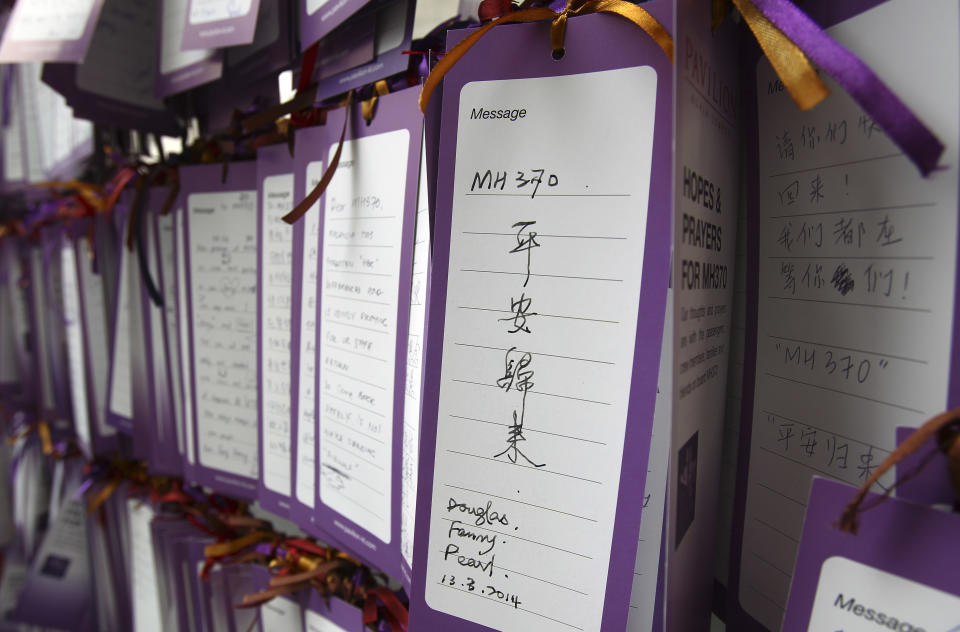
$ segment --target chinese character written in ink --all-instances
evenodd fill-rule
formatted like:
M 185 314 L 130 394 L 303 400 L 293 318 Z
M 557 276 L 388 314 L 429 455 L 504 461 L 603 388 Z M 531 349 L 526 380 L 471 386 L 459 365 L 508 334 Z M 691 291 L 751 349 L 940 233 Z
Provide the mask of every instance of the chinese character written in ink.
M 530 278 L 531 256 L 532 250 L 540 246 L 536 239 L 538 233 L 528 228 L 536 224 L 536 221 L 521 221 L 513 224 L 512 227 L 518 229 L 516 235 L 517 245 L 508 252 L 513 253 L 517 253 L 526 252 L 526 274 L 523 286 L 526 287 Z
M 494 459 L 505 455 L 510 462 L 515 464 L 521 459 L 533 467 L 543 467 L 546 463 L 537 463 L 528 457 L 520 447 L 520 443 L 526 440 L 523 433 L 526 397 L 533 385 L 532 379 L 535 372 L 528 368 L 533 359 L 529 352 L 521 352 L 519 359 L 514 359 L 514 354 L 518 353 L 516 347 L 511 347 L 505 354 L 505 369 L 503 377 L 497 380 L 497 386 L 508 392 L 512 390 L 521 392 L 522 396 L 520 409 L 512 411 L 512 424 L 508 427 L 507 446 L 504 450 L 494 455 Z
M 878 224 L 879 230 L 878 235 L 876 240 L 882 247 L 885 246 L 893 245 L 902 241 L 902 238 L 894 238 L 895 227 L 890 221 L 888 216 L 886 214 L 883 219 Z
M 778 237 L 778 244 L 782 246 L 785 250 L 789 252 L 793 243 L 792 228 L 792 224 L 788 221 L 783 227 Z
M 818 174 L 815 178 L 810 181 L 810 202 L 812 203 L 819 204 L 824 198 L 824 184 L 820 175 Z
M 793 295 L 796 293 L 795 263 L 782 262 L 780 273 L 783 280 L 783 289 Z
M 868 139 L 870 139 L 874 132 L 881 132 L 879 125 L 875 122 L 873 118 L 865 114 L 861 113 L 858 119 L 858 128 L 863 135 Z
M 537 315 L 537 313 L 529 311 L 532 303 L 532 299 L 525 296 L 523 292 L 518 299 L 511 298 L 511 308 L 512 316 L 499 319 L 504 322 L 511 322 L 513 328 L 507 332 L 512 334 L 520 332 L 531 333 L 531 331 L 527 325 L 527 319 L 531 316 Z
M 847 464 L 849 445 L 845 442 L 840 444 L 836 435 L 827 440 L 827 447 L 829 454 L 827 466 L 834 466 L 835 463 L 838 469 L 847 469 Z
M 795 436 L 793 432 L 793 423 L 782 423 L 778 429 L 778 437 L 777 441 L 783 444 L 783 448 L 785 452 L 789 451 L 789 439 Z
M 874 456 L 872 452 L 873 448 L 871 445 L 867 452 L 861 454 L 859 458 L 860 464 L 857 466 L 858 470 L 858 478 L 865 480 L 870 477 L 877 466 L 873 464 Z
M 799 181 L 795 180 L 783 190 L 778 192 L 779 199 L 781 206 L 789 206 L 794 204 L 798 200 L 799 186 Z
M 780 159 L 784 159 L 795 160 L 796 156 L 794 146 L 789 134 L 789 130 L 785 130 L 782 136 L 776 137 L 776 143 L 778 154 Z
M 847 124 L 846 120 L 842 120 L 838 123 L 830 122 L 827 125 L 826 137 L 827 141 L 833 143 L 844 144 L 847 138 Z
M 808 457 L 814 456 L 814 448 L 818 443 L 816 439 L 816 429 L 808 428 L 801 431 L 801 446 L 805 455 Z
M 841 218 L 835 223 L 834 228 L 835 244 L 844 245 L 852 245 L 856 244 L 857 248 L 861 247 L 863 237 L 867 230 L 863 222 L 859 222 L 855 228 L 852 219 L 845 220 Z
M 822 276 L 823 268 L 821 264 L 808 264 L 801 278 L 801 283 L 805 285 L 808 288 L 814 288 L 819 289 L 823 287 L 825 282 Z

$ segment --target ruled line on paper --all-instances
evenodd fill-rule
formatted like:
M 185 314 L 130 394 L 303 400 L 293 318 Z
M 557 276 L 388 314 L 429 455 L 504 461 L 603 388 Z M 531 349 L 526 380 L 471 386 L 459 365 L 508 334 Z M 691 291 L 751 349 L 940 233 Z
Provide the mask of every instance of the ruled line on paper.
M 798 384 L 805 386 L 859 399 L 894 408 L 900 409 L 908 412 L 912 412 L 921 415 L 926 415 L 926 412 L 906 406 L 873 398 L 823 386 L 806 382 L 799 380 L 778 375 L 767 371 L 764 375 L 777 379 Z
M 510 607 L 510 604 L 495 598 L 467 590 L 450 586 L 446 583 L 436 582 L 440 585 L 462 592 L 473 595 Z M 560 624 L 577 630 L 584 630 L 582 628 L 527 609 L 518 607 L 514 608 Z
M 528 392 L 532 394 L 554 397 L 573 400 L 600 405 L 609 406 L 611 403 L 606 402 L 551 393 L 530 389 Z M 490 384 L 453 378 L 450 378 L 450 381 L 455 382 L 499 389 L 502 390 L 501 387 L 496 384 Z
M 349 215 L 342 217 L 326 217 L 326 221 L 352 221 L 374 219 L 395 219 L 396 215 L 370 216 Z M 363 244 L 351 244 L 355 247 L 363 247 Z
M 338 426 L 352 431 L 376 442 L 382 445 L 386 445 L 383 439 L 363 432 L 328 415 L 323 415 L 324 419 Z
M 754 482 L 754 484 L 775 494 L 800 506 L 805 508 L 807 506 L 805 502 L 791 497 L 787 495 L 780 491 L 760 482 Z
M 327 322 L 356 329 L 373 332 L 374 333 L 389 334 L 389 332 L 382 329 L 377 329 L 356 324 L 348 322 L 328 318 Z
M 540 273 L 516 271 L 505 271 L 461 268 L 460 272 L 495 274 L 532 277 L 554 278 L 589 281 L 614 282 L 620 283 L 624 279 L 594 277 L 587 277 L 571 275 L 548 274 Z
M 767 522 L 759 518 L 754 517 L 752 520 L 757 523 L 767 528 L 792 541 L 796 544 L 799 544 L 799 538 L 788 534 Z M 779 570 L 789 577 L 791 575 L 785 571 L 782 571 L 782 569 L 777 569 Z
M 371 387 L 380 390 L 387 391 L 386 387 L 354 376 L 327 368 L 327 372 L 334 374 Z
M 535 315 L 544 317 L 587 321 L 614 324 L 619 324 L 619 321 L 576 316 L 550 314 L 539 312 Z M 457 306 L 458 309 L 493 312 L 498 313 L 514 313 L 508 310 L 507 310 L 469 306 Z
M 380 305 L 389 305 L 389 302 L 383 301 L 377 301 L 368 299 L 364 299 L 347 296 L 343 296 L 334 294 L 329 294 L 325 292 L 323 297 L 326 299 L 334 299 L 352 302 L 356 302 Z
M 581 480 L 595 484 L 602 484 L 602 482 L 595 480 L 543 468 L 539 468 L 533 467 L 489 457 L 469 453 L 455 450 L 447 449 L 446 452 L 453 454 L 458 454 L 464 456 L 491 461 L 499 464 L 518 467 L 544 473 L 552 474 L 564 477 Z
M 911 204 L 903 204 L 884 206 L 859 208 L 847 210 L 821 211 L 804 212 L 792 214 L 770 215 L 763 218 L 767 220 L 782 219 L 786 219 L 798 217 L 807 217 L 868 212 L 873 212 L 919 208 L 934 207 L 938 205 L 936 202 L 919 202 Z
M 871 308 L 895 310 L 923 313 L 930 313 L 933 311 L 928 308 L 916 308 L 888 305 L 839 301 L 834 301 L 818 299 L 811 299 L 795 297 L 785 297 L 770 295 L 765 298 L 772 300 L 795 301 L 802 302 L 837 305 L 853 307 Z
M 470 525 L 470 527 L 493 533 L 501 536 L 523 541 L 562 552 L 574 556 L 589 560 L 594 558 L 590 556 L 530 538 L 526 538 L 513 533 L 507 533 L 479 525 Z M 452 523 L 463 523 L 460 521 L 445 517 L 440 520 Z
M 830 164 L 822 164 L 808 168 L 791 171 L 768 174 L 767 178 L 774 178 L 789 175 L 794 175 L 807 172 L 834 168 L 844 166 L 849 166 L 904 156 L 903 152 L 899 152 L 877 156 L 872 156 L 867 158 Z
M 786 456 L 776 451 L 765 446 L 758 446 L 758 449 L 767 453 L 794 464 L 818 473 L 833 479 L 839 478 L 837 475 L 803 462 Z
M 589 594 L 583 591 L 547 580 L 543 578 L 517 571 L 504 567 L 501 565 L 495 565 L 494 568 L 504 571 L 507 573 L 511 573 L 525 577 L 543 583 L 547 584 L 585 596 L 589 596 Z M 447 553 L 443 550 L 439 550 L 440 553 Z
M 879 261 L 895 261 L 899 260 L 908 261 L 933 261 L 937 259 L 932 256 L 839 256 L 817 255 L 810 256 L 794 255 L 771 255 L 766 257 L 767 260 L 856 260 Z
M 528 578 L 566 590 L 577 593 L 584 596 L 589 596 L 589 593 L 583 591 L 575 588 L 552 582 L 543 578 L 524 573 L 501 566 L 496 566 L 501 570 Z
M 534 356 L 539 356 L 550 357 L 595 363 L 609 365 L 613 366 L 616 363 L 608 361 L 579 357 L 545 353 L 522 349 L 515 349 L 519 352 L 527 352 Z M 504 347 L 497 347 L 473 344 L 465 343 L 453 343 L 457 346 L 461 346 L 489 350 L 500 351 L 502 352 L 510 350 Z
M 591 522 L 597 522 L 596 519 L 564 511 L 543 505 L 539 505 L 508 497 L 502 496 L 488 492 L 468 488 L 447 483 L 443 483 L 444 486 L 477 494 L 483 496 L 487 496 L 520 504 L 561 514 Z
M 384 496 L 383 491 L 359 478 L 346 473 L 338 468 L 327 463 L 323 463 L 322 467 L 335 473 L 346 481 L 355 482 L 370 490 L 375 494 L 382 497 Z
M 327 391 L 324 391 L 324 396 L 335 400 L 355 407 L 356 408 L 383 418 L 385 416 L 381 413 L 364 407 L 356 403 L 349 400 L 344 399 L 333 394 Z
M 594 197 L 598 198 L 603 197 L 631 197 L 631 194 L 559 194 L 539 193 L 535 196 L 523 193 L 501 193 L 491 192 L 487 193 L 475 192 L 468 192 L 463 195 L 470 196 L 510 197 L 522 197 L 526 198 L 543 197 Z
M 628 239 L 627 237 L 617 236 L 601 236 L 579 235 L 547 234 L 537 233 L 538 238 L 546 237 L 549 238 L 562 238 L 585 239 L 612 240 L 624 241 Z M 504 236 L 515 237 L 515 233 L 497 232 L 473 231 L 461 231 L 461 234 L 492 236 Z
M 589 443 L 600 445 L 606 445 L 606 443 L 590 439 L 557 433 L 543 430 L 539 430 L 525 425 L 525 430 L 534 433 L 544 434 Z M 450 414 L 450 418 L 472 421 L 506 427 L 510 427 L 510 424 L 471 417 Z
M 348 353 L 369 359 L 374 360 L 381 362 L 388 362 L 388 360 L 373 354 L 364 353 L 353 349 L 348 349 L 343 347 L 337 346 L 327 343 L 334 350 Z

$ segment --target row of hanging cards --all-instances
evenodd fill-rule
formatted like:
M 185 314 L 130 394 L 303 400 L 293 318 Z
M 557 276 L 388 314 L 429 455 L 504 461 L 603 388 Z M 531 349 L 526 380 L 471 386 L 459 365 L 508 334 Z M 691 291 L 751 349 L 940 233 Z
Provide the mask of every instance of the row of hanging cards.
M 938 169 L 925 178 L 888 136 L 842 88 L 824 76 L 832 94 L 817 108 L 801 114 L 781 87 L 768 62 L 755 53 L 744 68 L 745 106 L 754 112 L 748 149 L 751 231 L 748 240 L 748 324 L 737 498 L 728 589 L 728 624 L 739 629 L 806 629 L 807 622 L 854 630 L 858 624 L 817 605 L 811 621 L 812 585 L 843 577 L 849 586 L 880 586 L 882 573 L 907 573 L 896 559 L 927 559 L 880 543 L 935 532 L 935 525 L 906 529 L 920 519 L 883 518 L 889 511 L 877 509 L 864 517 L 867 546 L 856 536 L 833 548 L 836 558 L 817 557 L 818 542 L 832 546 L 840 535 L 829 527 L 854 489 L 810 484 L 817 475 L 860 486 L 897 445 L 897 428 L 917 426 L 943 409 L 956 406 L 956 294 L 958 175 L 958 6 L 952 1 L 921 3 L 891 0 L 850 3 L 812 2 L 803 7 L 814 20 L 861 59 L 898 95 L 946 146 Z M 806 608 L 793 608 L 784 616 L 794 570 Z M 875 491 L 883 492 L 906 470 L 882 476 Z M 935 88 L 916 68 L 941 68 Z M 912 580 L 943 589 L 930 573 L 913 574 Z M 892 592 L 873 592 L 895 611 L 896 583 Z M 915 609 L 898 608 L 904 618 Z

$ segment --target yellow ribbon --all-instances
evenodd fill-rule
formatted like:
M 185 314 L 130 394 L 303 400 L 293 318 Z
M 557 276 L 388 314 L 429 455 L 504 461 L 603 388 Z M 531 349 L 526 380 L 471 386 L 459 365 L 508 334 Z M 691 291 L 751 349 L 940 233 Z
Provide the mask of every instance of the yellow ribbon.
M 441 58 L 424 83 L 419 102 L 421 111 L 425 112 L 432 93 L 444 76 L 466 53 L 481 38 L 495 26 L 512 23 L 538 22 L 548 20 L 552 21 L 550 34 L 551 46 L 556 56 L 562 55 L 568 18 L 593 13 L 608 13 L 621 16 L 642 29 L 655 40 L 671 61 L 673 61 L 674 42 L 671 36 L 659 21 L 643 8 L 624 0 L 568 0 L 567 6 L 559 13 L 545 7 L 524 9 L 509 13 L 481 27 L 469 35 Z
M 115 477 L 108 482 L 93 498 L 88 505 L 87 513 L 90 514 L 94 513 L 100 506 L 104 504 L 109 497 L 113 494 L 120 485 L 122 481 L 119 477 Z
M 744 18 L 771 64 L 800 110 L 805 111 L 815 106 L 829 95 L 829 90 L 820 78 L 806 54 L 766 17 L 760 11 L 751 0 L 732 0 Z
M 54 451 L 49 424 L 45 421 L 37 421 L 37 431 L 41 441 L 43 454 L 50 456 Z
M 379 97 L 389 94 L 389 87 L 386 80 L 378 80 L 374 85 L 374 93 L 372 97 L 361 102 L 361 115 L 369 126 L 375 114 L 376 107 Z
M 204 553 L 206 557 L 216 558 L 232 554 L 252 545 L 264 541 L 272 539 L 275 535 L 266 531 L 256 531 L 231 541 L 211 544 L 205 547 Z

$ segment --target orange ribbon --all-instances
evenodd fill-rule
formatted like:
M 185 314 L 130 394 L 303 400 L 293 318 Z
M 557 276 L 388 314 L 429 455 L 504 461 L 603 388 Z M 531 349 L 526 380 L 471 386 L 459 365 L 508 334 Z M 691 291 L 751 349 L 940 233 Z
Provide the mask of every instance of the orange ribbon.
M 756 38 L 763 51 L 799 109 L 805 111 L 815 106 L 830 94 L 829 89 L 819 77 L 807 55 L 758 9 L 751 0 L 732 0 Z
M 546 7 L 523 9 L 505 15 L 479 28 L 464 39 L 440 59 L 424 83 L 419 102 L 421 111 L 425 113 L 431 96 L 445 74 L 492 28 L 501 24 L 552 21 L 550 34 L 551 46 L 555 57 L 559 58 L 563 53 L 568 18 L 593 13 L 607 13 L 621 16 L 642 29 L 654 39 L 672 62 L 674 51 L 674 40 L 661 23 L 644 9 L 625 0 L 569 0 L 567 5 L 560 13 Z

